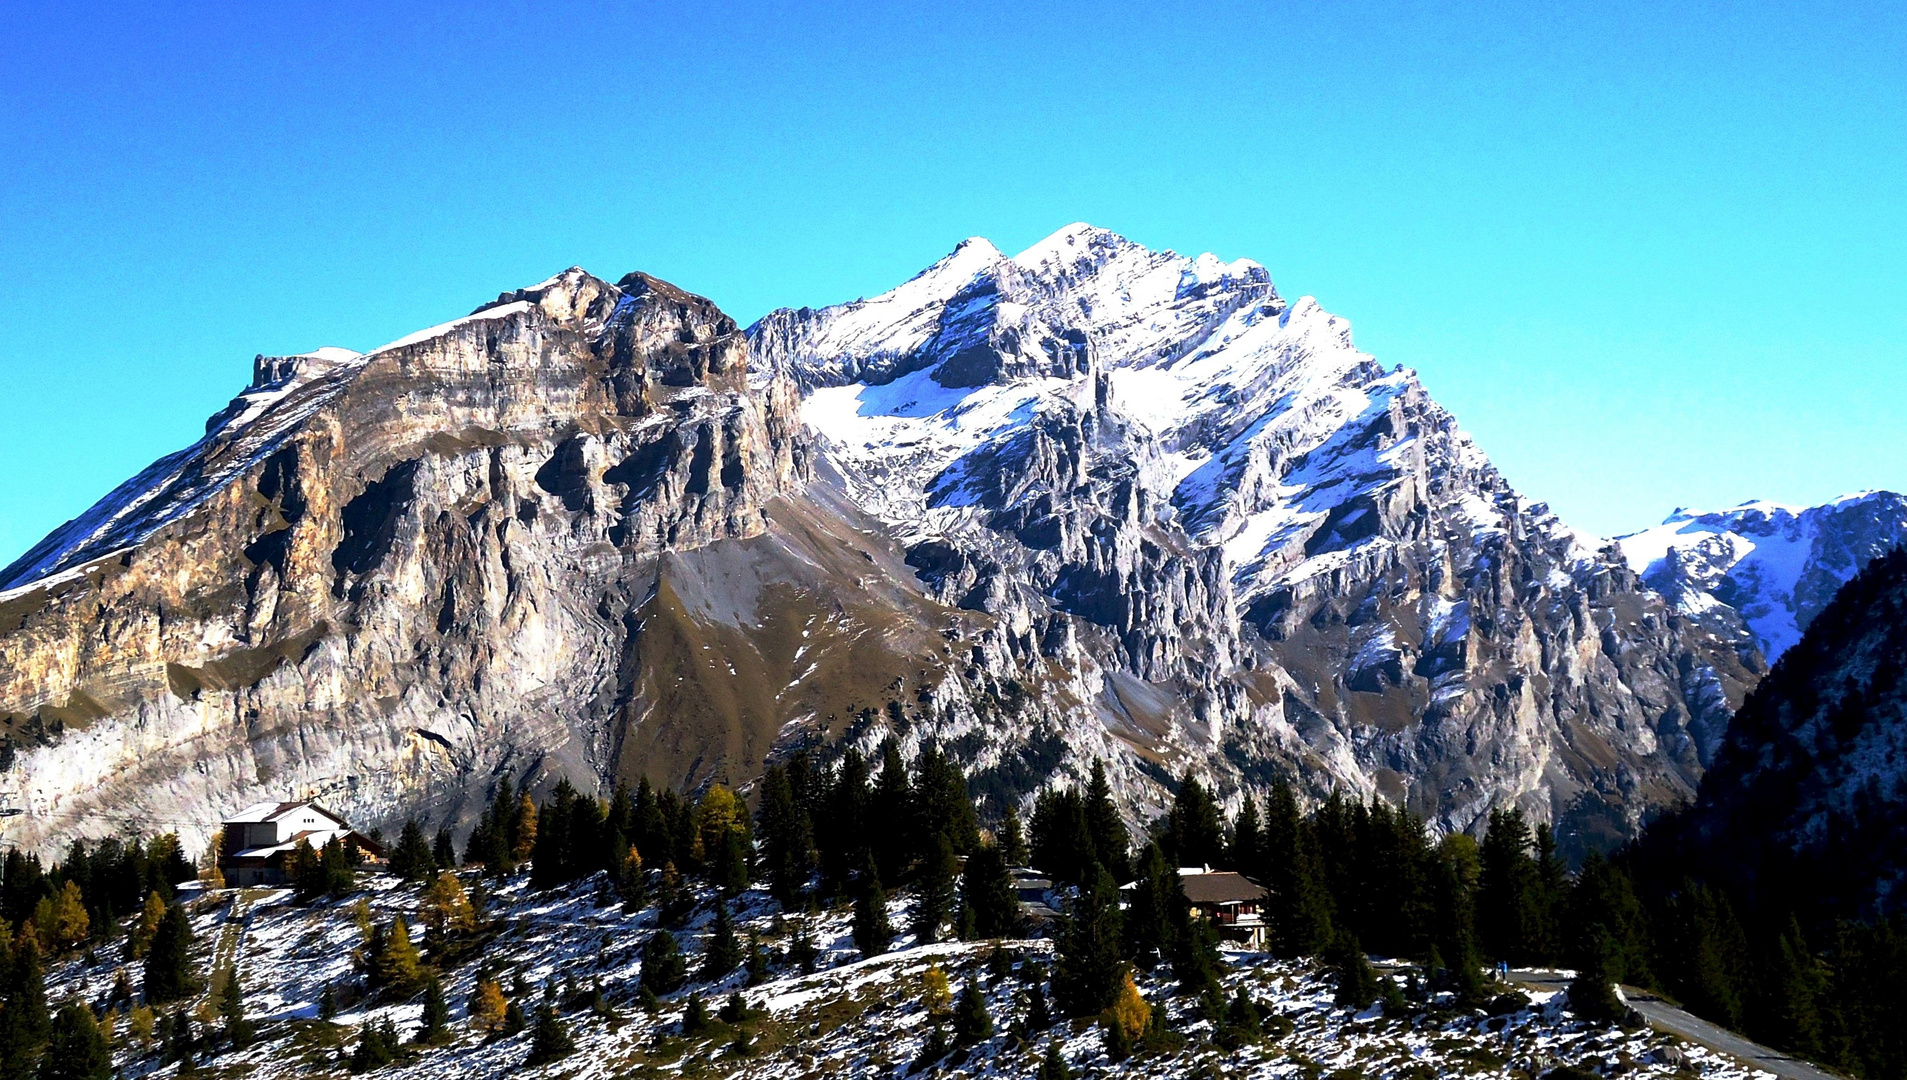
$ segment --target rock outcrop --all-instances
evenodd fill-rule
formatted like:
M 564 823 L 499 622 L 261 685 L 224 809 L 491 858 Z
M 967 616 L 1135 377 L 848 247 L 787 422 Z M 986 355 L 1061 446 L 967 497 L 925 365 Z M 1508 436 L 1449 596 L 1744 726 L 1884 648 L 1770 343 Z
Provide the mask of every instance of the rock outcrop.
M 637 273 L 612 286 L 576 269 L 380 350 L 259 359 L 255 380 L 189 449 L 160 461 L 0 574 L 0 800 L 21 806 L 7 839 L 42 846 L 71 834 L 173 826 L 200 835 L 228 808 L 263 797 L 320 796 L 368 827 L 419 814 L 438 824 L 465 820 L 496 778 L 746 783 L 773 757 L 825 740 L 938 745 L 964 762 L 983 798 L 1014 799 L 1102 758 L 1135 821 L 1154 813 L 1185 769 L 1206 774 L 1231 801 L 1285 778 L 1308 794 L 1382 795 L 1452 829 L 1474 828 L 1494 806 L 1521 804 L 1576 850 L 1625 838 L 1650 811 L 1689 797 L 1762 662 L 1738 631 L 1663 600 L 1611 545 L 1575 532 L 1513 489 L 1415 378 L 1356 350 L 1347 324 L 1307 297 L 1287 302 L 1260 265 L 1150 251 L 1101 230 L 1074 225 L 1012 259 L 976 238 L 889 294 L 827 308 L 775 311 L 744 333 L 707 301 Z
M 1085 225 L 1070 227 L 1012 259 L 976 238 L 889 294 L 824 309 L 774 312 L 749 330 L 758 358 L 808 391 L 801 411 L 856 504 L 894 529 L 936 595 L 1025 629 L 1026 647 L 1102 673 L 1081 709 L 1098 709 L 1149 777 L 1193 766 L 1235 795 L 1277 778 L 1389 797 L 1454 829 L 1475 826 L 1491 807 L 1519 802 L 1579 848 L 1622 838 L 1651 810 L 1688 797 L 1759 662 L 1652 592 L 1607 543 L 1578 534 L 1513 490 L 1407 370 L 1386 370 L 1352 345 L 1348 325 L 1307 298 L 1287 303 L 1259 265 L 1154 252 Z
M 258 360 L 253 384 L 210 422 L 203 441 L 154 465 L 0 573 L 0 705 L 9 768 L 0 775 L 0 797 L 27 811 L 9 825 L 9 842 L 34 844 L 67 834 L 178 827 L 195 836 L 253 795 L 318 795 L 372 825 L 415 810 L 451 819 L 502 770 L 615 774 L 632 747 L 672 738 L 668 763 L 687 775 L 741 751 L 755 764 L 772 738 L 671 728 L 637 655 L 651 647 L 640 628 L 669 602 L 667 564 L 681 552 L 765 535 L 773 501 L 805 484 L 808 462 L 790 385 L 749 386 L 745 337 L 711 302 L 639 273 L 613 285 L 574 270 L 364 356 L 340 350 Z

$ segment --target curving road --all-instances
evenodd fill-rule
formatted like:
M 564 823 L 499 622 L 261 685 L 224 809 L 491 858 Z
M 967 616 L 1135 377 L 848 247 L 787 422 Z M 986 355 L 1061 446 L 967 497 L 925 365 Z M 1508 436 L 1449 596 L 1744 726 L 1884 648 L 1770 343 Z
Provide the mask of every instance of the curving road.
M 1752 1042 L 1734 1033 L 1676 1007 L 1652 992 L 1623 985 L 1622 991 L 1629 1004 L 1655 1028 L 1736 1058 L 1752 1067 L 1765 1070 L 1784 1080 L 1839 1080 L 1843 1079 L 1812 1063 Z M 1570 978 L 1552 971 L 1514 970 L 1509 975 L 1513 981 L 1546 991 L 1566 990 Z

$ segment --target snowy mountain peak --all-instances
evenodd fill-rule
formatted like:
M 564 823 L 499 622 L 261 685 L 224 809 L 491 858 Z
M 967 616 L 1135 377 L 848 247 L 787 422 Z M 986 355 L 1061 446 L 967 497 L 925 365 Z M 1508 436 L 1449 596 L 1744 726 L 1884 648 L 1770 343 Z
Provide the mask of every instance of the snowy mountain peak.
M 1864 491 L 1809 508 L 1753 499 L 1719 512 L 1679 508 L 1656 527 L 1618 538 L 1629 565 L 1688 614 L 1714 619 L 1737 617 L 1770 663 L 1794 643 L 1836 590 L 1871 560 L 1907 541 L 1907 498 L 1889 491 Z
M 1354 346 L 1350 323 L 1306 296 L 1287 304 L 1260 263 L 1151 250 L 1104 229 L 1076 222 L 1003 261 L 988 247 L 958 250 L 892 292 L 825 308 L 775 311 L 748 330 L 762 369 L 788 374 L 805 392 L 800 412 L 853 503 L 902 537 L 921 580 L 943 601 L 992 613 L 1032 652 L 1104 632 L 1096 661 L 1111 677 L 1140 679 L 1104 705 L 1115 730 L 1147 733 L 1186 703 L 1209 740 L 1246 740 L 1258 755 L 1318 755 L 1316 767 L 1359 790 L 1374 790 L 1380 776 L 1423 768 L 1441 778 L 1405 800 L 1461 829 L 1517 784 L 1450 757 L 1445 722 L 1496 732 L 1593 715 L 1634 715 L 1605 733 L 1660 790 L 1685 792 L 1741 688 L 1734 651 L 1703 632 L 1685 637 L 1609 546 L 1570 529 L 1539 503 L 1523 501 L 1408 369 L 1388 370 Z M 1557 659 L 1542 706 L 1511 692 L 1506 673 L 1609 643 L 1615 658 L 1586 670 Z M 1528 779 L 1564 807 L 1590 787 L 1616 793 L 1620 783 L 1588 774 L 1567 783 Z M 1600 636 L 1619 603 L 1649 614 L 1613 638 Z

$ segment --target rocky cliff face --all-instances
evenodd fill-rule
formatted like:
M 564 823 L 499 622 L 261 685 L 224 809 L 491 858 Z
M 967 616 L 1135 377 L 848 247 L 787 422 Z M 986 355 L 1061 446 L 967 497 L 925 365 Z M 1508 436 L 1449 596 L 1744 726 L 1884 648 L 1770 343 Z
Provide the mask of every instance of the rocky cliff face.
M 656 716 L 640 627 L 666 602 L 666 566 L 675 553 L 766 534 L 771 502 L 806 481 L 806 453 L 786 384 L 748 388 L 744 335 L 710 302 L 638 273 L 614 286 L 576 270 L 364 356 L 340 350 L 258 361 L 254 383 L 213 419 L 202 442 L 157 463 L 0 573 L 0 705 L 11 768 L 0 774 L 0 798 L 28 811 L 10 824 L 8 841 L 31 844 L 69 833 L 180 827 L 193 836 L 254 795 L 320 795 L 371 824 L 408 809 L 451 817 L 501 769 L 614 774 L 630 747 L 668 736 L 668 718 Z M 706 770 L 749 740 L 678 736 L 672 766 Z
M 1012 259 L 977 238 L 889 294 L 824 309 L 774 312 L 749 331 L 761 364 L 807 389 L 801 412 L 855 504 L 893 528 L 938 596 L 1023 629 L 1021 649 L 1100 672 L 1080 709 L 1097 710 L 1149 774 L 1195 766 L 1235 793 L 1285 774 L 1310 787 L 1383 794 L 1455 828 L 1469 828 L 1493 806 L 1518 802 L 1583 845 L 1622 836 L 1649 810 L 1688 796 L 1759 662 L 1663 601 L 1603 542 L 1576 533 L 1513 490 L 1407 370 L 1386 370 L 1352 345 L 1348 325 L 1307 298 L 1287 303 L 1257 264 L 1149 251 L 1104 231 L 1075 225 Z
M 1907 542 L 1907 499 L 1893 492 L 1877 491 L 1851 495 L 1814 507 L 1792 507 L 1755 500 L 1717 513 L 1678 509 L 1659 526 L 1619 538 L 1631 566 L 1689 617 L 1707 622 L 1719 633 L 1737 638 L 1744 651 L 1758 650 L 1771 664 L 1796 642 L 1842 586 L 1871 561 Z
M 340 350 L 268 360 L 200 443 L 156 464 L 0 573 L 0 800 L 26 809 L 7 829 L 13 843 L 172 825 L 197 836 L 230 807 L 266 797 L 321 796 L 367 827 L 419 812 L 434 823 L 462 819 L 497 777 L 747 782 L 772 756 L 824 739 L 937 744 L 965 761 L 983 797 L 1011 799 L 1104 757 L 1132 816 L 1149 817 L 1182 770 L 1203 772 L 1231 799 L 1285 777 L 1309 793 L 1380 794 L 1459 830 L 1509 802 L 1555 822 L 1577 848 L 1626 835 L 1649 810 L 1689 795 L 1759 664 L 1758 653 L 1650 590 L 1613 547 L 1575 532 L 1513 490 L 1409 371 L 1382 368 L 1310 297 L 1287 302 L 1257 264 L 1150 251 L 1104 231 L 1075 225 L 1012 259 L 975 239 L 889 294 L 818 310 L 778 310 L 743 334 L 707 301 L 638 274 L 611 285 L 576 270 L 364 356 Z

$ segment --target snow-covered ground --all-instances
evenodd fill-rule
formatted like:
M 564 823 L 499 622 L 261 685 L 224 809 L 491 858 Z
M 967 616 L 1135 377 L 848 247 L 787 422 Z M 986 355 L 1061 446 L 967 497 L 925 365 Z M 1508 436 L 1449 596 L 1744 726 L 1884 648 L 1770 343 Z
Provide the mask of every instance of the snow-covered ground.
M 1192 1001 L 1175 997 L 1164 975 L 1139 979 L 1144 997 L 1165 1007 L 1185 1046 L 1171 1055 L 1108 1062 L 1098 1027 L 1062 1021 L 1017 1049 L 1006 1040 L 1028 974 L 1051 963 L 1051 942 L 1041 940 L 913 946 L 904 933 L 889 954 L 864 961 L 853 948 L 845 909 L 804 917 L 820 954 L 813 974 L 791 970 L 780 955 L 796 929 L 761 892 L 749 892 L 735 903 L 737 933 L 755 932 L 776 959 L 767 981 L 749 988 L 740 969 L 713 986 L 694 978 L 711 914 L 705 905 L 678 936 L 689 956 L 691 983 L 651 1014 L 638 1005 L 641 948 L 654 929 L 655 910 L 625 914 L 596 881 L 536 894 L 519 878 L 486 897 L 498 932 L 482 951 L 444 974 L 454 1036 L 442 1045 L 415 1048 L 376 1075 L 484 1079 L 509 1075 L 587 1078 L 662 1076 L 904 1076 L 934 1026 L 922 1002 L 923 975 L 931 963 L 945 971 L 956 994 L 971 976 L 983 988 L 995 1028 L 994 1037 L 941 1063 L 945 1076 L 1031 1075 L 1049 1042 L 1058 1041 L 1073 1068 L 1108 1077 L 1215 1075 L 1302 1080 L 1535 1074 L 1564 1063 L 1607 1075 L 1745 1080 L 1756 1074 L 1727 1058 L 1659 1034 L 1582 1023 L 1565 1011 L 1558 995 L 1534 994 L 1529 1007 L 1501 1016 L 1443 1009 L 1387 1018 L 1380 1006 L 1356 1013 L 1332 1006 L 1330 984 L 1312 967 L 1244 953 L 1227 954 L 1226 992 L 1244 990 L 1290 1024 L 1290 1032 L 1228 1051 L 1213 1045 Z M 300 908 L 283 890 L 225 890 L 192 901 L 199 964 L 235 959 L 260 1039 L 245 1051 L 222 1049 L 198 1063 L 222 1076 L 343 1075 L 360 1025 L 388 1016 L 408 1039 L 421 1014 L 421 1001 L 351 1003 L 329 1023 L 316 1019 L 322 986 L 352 977 L 354 951 L 364 944 L 352 899 Z M 523 1009 L 532 1016 L 546 990 L 600 986 L 609 1015 L 577 1011 L 564 1015 L 578 1050 L 564 1059 L 525 1073 L 530 1034 L 490 1040 L 470 1029 L 464 1004 L 484 963 L 496 965 L 508 990 L 520 975 L 529 988 Z M 102 1007 L 124 956 L 116 944 L 99 949 L 93 963 L 70 959 L 49 971 L 49 997 L 56 1002 L 72 994 Z M 712 1011 L 739 989 L 754 1012 L 741 1026 L 755 1045 L 749 1057 L 732 1052 L 733 1027 L 686 1039 L 678 1029 L 689 992 L 700 992 Z M 362 893 L 379 925 L 403 912 L 421 944 L 418 889 L 375 877 Z M 117 1060 L 125 1077 L 174 1076 L 179 1068 L 138 1051 L 121 1021 Z M 899 898 L 890 905 L 895 927 L 905 928 L 909 903 Z

